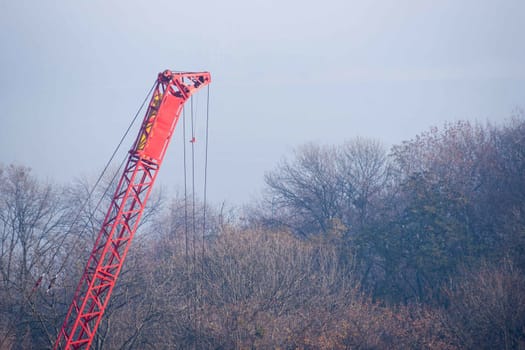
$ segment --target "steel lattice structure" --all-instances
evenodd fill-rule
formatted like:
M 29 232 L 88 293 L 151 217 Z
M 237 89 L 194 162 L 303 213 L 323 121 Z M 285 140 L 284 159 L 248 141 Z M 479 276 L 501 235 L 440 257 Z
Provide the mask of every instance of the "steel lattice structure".
M 193 73 L 178 73 L 167 70 L 159 74 L 146 114 L 137 138 L 129 152 L 129 156 L 95 243 L 55 344 L 54 349 L 89 349 L 101 320 L 122 267 L 132 240 L 138 226 L 149 196 L 184 104 L 193 93 L 212 82 L 209 72 Z

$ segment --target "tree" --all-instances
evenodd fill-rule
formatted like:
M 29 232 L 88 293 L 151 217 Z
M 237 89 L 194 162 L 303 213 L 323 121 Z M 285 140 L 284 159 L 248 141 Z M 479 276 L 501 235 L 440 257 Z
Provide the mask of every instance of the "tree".
M 491 246 L 490 251 L 495 261 L 510 257 L 519 268 L 525 269 L 525 136 L 525 115 L 523 111 L 519 111 L 513 119 L 502 127 L 492 129 L 493 151 L 486 156 L 488 161 L 483 164 L 483 184 L 480 188 L 481 196 L 478 207 L 479 213 L 476 222 L 480 231 L 491 233 L 487 243 Z
M 266 214 L 261 214 L 269 224 L 276 221 L 285 227 L 291 228 L 295 233 L 305 237 L 318 234 L 327 234 L 335 230 L 340 231 L 342 227 L 346 234 L 361 230 L 376 208 L 381 205 L 381 197 L 385 192 L 390 173 L 386 151 L 378 141 L 356 138 L 339 147 L 329 146 L 322 147 L 314 144 L 308 144 L 296 150 L 294 161 L 285 160 L 273 171 L 268 173 L 265 178 L 267 186 L 266 205 Z
M 69 212 L 60 199 L 61 190 L 55 186 L 38 182 L 30 173 L 30 168 L 12 165 L 0 168 L 0 272 L 1 276 L 0 291 L 0 313 L 7 329 L 6 334 L 12 338 L 16 347 L 42 347 L 49 346 L 54 335 L 50 334 L 49 327 L 53 320 L 54 312 L 49 312 L 55 304 L 46 298 L 45 291 L 51 287 L 56 279 L 52 271 L 62 251 L 61 244 L 66 236 Z
M 442 301 L 439 294 L 441 283 L 454 273 L 460 264 L 467 263 L 474 252 L 472 238 L 467 229 L 464 198 L 441 183 L 431 183 L 424 174 L 413 174 L 403 185 L 401 191 L 403 195 L 404 207 L 400 214 L 387 220 L 380 225 L 370 230 L 368 237 L 372 242 L 379 258 L 379 262 L 384 272 L 381 276 L 375 276 L 376 295 L 392 301 L 438 303 Z
M 385 147 L 378 140 L 359 138 L 359 137 L 344 143 L 341 147 L 337 148 L 337 172 L 340 182 L 345 189 L 343 192 L 347 197 L 346 213 L 349 217 L 343 220 L 350 230 L 360 231 L 374 218 L 383 206 L 385 198 L 391 189 L 391 183 L 392 176 L 391 167 Z
M 518 269 L 511 261 L 505 260 L 497 265 L 483 263 L 477 268 L 464 269 L 444 288 L 449 300 L 446 323 L 462 348 L 477 349 L 521 349 L 525 344 L 525 280 L 523 271 Z
M 298 234 L 305 237 L 321 233 L 325 234 L 330 231 L 333 221 L 337 219 L 342 220 L 341 206 L 344 199 L 344 189 L 338 179 L 335 161 L 335 150 L 331 147 L 321 147 L 313 144 L 309 144 L 302 147 L 295 152 L 295 158 L 293 162 L 284 160 L 276 170 L 267 174 L 265 179 L 269 192 L 267 199 L 272 215 L 271 220 L 277 220 L 280 224 L 291 228 Z
M 370 276 L 369 281 L 378 294 L 396 300 L 408 300 L 415 298 L 420 301 L 439 303 L 443 298 L 439 286 L 462 265 L 475 266 L 485 259 L 495 262 L 509 256 L 518 263 L 524 250 L 523 231 L 524 200 L 523 191 L 525 181 L 521 170 L 525 169 L 523 151 L 524 140 L 523 121 L 517 120 L 504 127 L 480 126 L 465 122 L 446 124 L 442 129 L 434 128 L 392 149 L 393 165 L 395 172 L 393 191 L 381 213 L 381 217 L 358 241 L 361 246 L 369 248 L 369 255 L 375 265 L 374 276 Z

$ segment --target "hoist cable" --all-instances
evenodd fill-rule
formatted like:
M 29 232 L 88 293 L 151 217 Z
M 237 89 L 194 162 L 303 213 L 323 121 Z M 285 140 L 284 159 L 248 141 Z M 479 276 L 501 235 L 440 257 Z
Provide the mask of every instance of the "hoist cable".
M 206 230 L 206 221 L 207 199 L 207 184 L 208 162 L 209 135 L 209 107 L 210 89 L 208 84 L 207 88 L 206 111 L 206 115 L 205 138 L 205 150 L 204 173 L 204 182 L 203 205 L 203 221 L 202 230 L 203 228 L 202 237 L 202 256 L 204 262 L 204 256 L 205 250 L 204 245 Z
M 196 209 L 195 185 L 195 140 L 196 142 L 195 135 L 195 123 L 194 106 L 193 95 L 190 99 L 191 111 L 191 131 L 192 135 L 191 144 L 192 172 L 192 230 L 194 246 L 193 249 L 194 259 L 196 259 L 196 212 L 195 207 Z
M 183 135 L 182 139 L 183 147 L 183 158 L 184 180 L 184 224 L 185 246 L 185 261 L 187 277 L 192 284 L 192 279 L 191 275 L 193 270 L 193 266 L 190 266 L 189 251 L 189 241 L 188 232 L 189 228 L 188 211 L 188 198 L 187 159 L 187 149 L 186 144 L 187 140 L 186 131 L 186 107 L 183 107 Z M 189 322 L 192 318 L 190 308 L 188 308 L 187 316 Z M 190 304 L 194 304 L 194 300 L 188 299 Z M 190 264 L 193 265 L 193 262 Z
M 197 306 L 199 293 L 198 288 L 198 283 L 196 271 L 197 271 L 196 248 L 196 233 L 195 210 L 195 140 L 195 123 L 194 106 L 193 95 L 190 98 L 190 107 L 191 135 L 191 157 L 192 165 L 191 163 L 192 187 L 192 226 L 193 260 L 192 272 L 194 291 L 193 295 L 194 299 L 193 301 L 194 323 L 194 328 L 197 329 L 198 320 L 197 313 Z
M 188 261 L 189 253 L 188 227 L 188 206 L 187 183 L 187 167 L 186 144 L 186 108 L 183 108 L 183 135 L 182 139 L 183 145 L 183 158 L 184 180 L 184 220 L 185 242 L 185 255 L 186 261 Z
M 191 141 L 191 168 L 192 186 L 191 190 L 192 198 L 192 210 L 191 217 L 192 231 L 193 253 L 193 258 L 194 270 L 196 263 L 196 234 L 195 211 L 195 123 L 194 106 L 193 95 L 190 98 L 190 113 Z
M 80 218 L 81 215 L 94 193 L 96 189 L 112 162 L 115 156 L 123 143 L 149 98 L 154 89 L 157 85 L 156 81 L 147 94 L 128 127 L 124 133 L 95 183 L 90 190 L 86 199 L 81 206 L 67 231 L 62 238 L 60 242 L 59 248 L 64 244 L 65 240 L 69 235 Z M 71 246 L 70 253 L 66 255 L 56 274 L 57 275 L 62 271 L 71 255 L 72 251 L 76 246 L 82 235 L 85 231 L 90 221 L 92 220 L 102 201 L 111 187 L 115 179 L 127 157 L 124 157 L 124 159 L 121 163 L 97 204 L 92 212 L 89 216 L 85 224 L 82 228 Z M 58 253 L 59 249 L 57 249 L 50 260 L 48 267 L 45 271 L 49 271 Z

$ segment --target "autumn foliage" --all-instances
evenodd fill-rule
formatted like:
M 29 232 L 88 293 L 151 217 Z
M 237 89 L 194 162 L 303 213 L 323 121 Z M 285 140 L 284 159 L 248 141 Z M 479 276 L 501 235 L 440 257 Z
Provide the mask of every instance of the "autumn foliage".
M 98 349 L 525 349 L 525 118 L 521 112 L 505 124 L 496 126 L 457 122 L 434 128 L 387 150 L 377 141 L 359 138 L 336 146 L 305 145 L 266 174 L 266 188 L 260 199 L 241 209 L 196 204 L 197 221 L 188 223 L 188 202 L 181 198 L 165 198 L 157 192 L 139 230 L 92 348 Z M 92 198 L 84 205 L 91 184 L 87 180 L 64 186 L 41 181 L 25 166 L 1 165 L 0 176 L 0 349 L 40 349 L 52 347 L 103 215 Z M 206 223 L 201 214 L 206 210 Z

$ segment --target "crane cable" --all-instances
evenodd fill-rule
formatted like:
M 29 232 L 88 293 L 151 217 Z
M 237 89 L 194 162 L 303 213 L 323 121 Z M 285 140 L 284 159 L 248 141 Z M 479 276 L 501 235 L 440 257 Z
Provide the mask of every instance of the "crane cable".
M 195 165 L 196 122 L 196 106 L 194 107 L 193 95 L 190 98 L 190 123 L 191 137 L 189 141 L 192 144 L 191 149 L 191 175 L 192 179 L 191 218 L 192 245 L 191 274 L 193 281 L 193 305 L 192 307 L 194 315 L 194 327 L 197 327 L 197 306 L 199 290 L 198 290 L 196 274 L 197 268 L 196 241 L 197 235 L 196 216 Z M 183 135 L 184 189 L 184 225 L 186 249 L 185 248 L 186 265 L 189 273 L 190 260 L 189 257 L 189 245 L 188 232 L 190 231 L 188 207 L 189 196 L 188 195 L 187 156 L 186 144 L 187 140 L 186 135 L 186 115 L 184 107 L 183 112 Z M 210 89 L 208 84 L 207 89 L 206 108 L 205 143 L 204 173 L 203 204 L 202 241 L 202 257 L 201 268 L 203 273 L 204 267 L 203 263 L 205 251 L 204 245 L 206 226 L 207 192 L 208 151 L 209 149 L 209 103 Z M 192 316 L 188 315 L 189 319 Z
M 192 205 L 191 220 L 192 228 L 191 226 L 192 238 L 192 266 L 193 288 L 193 310 L 194 314 L 193 325 L 195 330 L 197 329 L 198 321 L 197 313 L 198 307 L 199 288 L 197 275 L 196 242 L 196 235 L 195 194 L 195 128 L 194 99 L 192 94 L 190 101 L 190 112 L 191 120 L 190 118 L 191 136 L 191 162 L 192 190 Z
M 92 187 L 73 220 L 68 229 L 60 241 L 58 248 L 54 252 L 49 262 L 48 266 L 37 281 L 30 294 L 30 297 L 39 286 L 46 271 L 49 272 L 54 261 L 61 247 L 79 220 L 81 215 L 94 193 L 97 187 L 103 178 L 108 169 L 127 136 L 156 86 L 157 86 L 157 81 L 155 81 L 136 113 L 120 140 L 95 183 Z M 71 248 L 58 269 L 55 276 L 50 280 L 50 284 L 46 292 L 52 288 L 55 281 L 64 268 L 74 249 L 87 228 L 88 224 L 92 220 L 102 201 L 106 196 L 109 191 L 127 158 L 128 157 L 124 157 L 117 170 L 101 196 L 94 209 L 90 214 L 86 222 L 82 228 L 71 246 Z
M 191 165 L 192 173 L 191 171 L 192 179 L 192 228 L 193 250 L 193 256 L 194 264 L 196 264 L 196 207 L 195 184 L 195 144 L 196 140 L 195 131 L 196 127 L 195 126 L 196 122 L 195 120 L 194 101 L 193 94 L 190 99 L 191 117 L 191 141 L 190 139 L 191 147 L 191 159 L 192 163 Z
M 207 187 L 208 165 L 209 137 L 209 117 L 210 85 L 207 86 L 206 107 L 205 136 L 204 172 L 203 195 L 203 211 L 202 234 L 202 243 L 203 255 L 204 253 L 204 243 L 206 232 L 206 220 L 207 198 Z M 193 108 L 193 99 L 191 99 L 191 121 L 192 137 L 190 141 L 192 144 L 192 192 L 193 196 L 192 200 L 193 204 L 193 208 L 192 218 L 194 227 L 192 227 L 193 235 L 197 234 L 196 224 L 195 203 L 196 203 L 195 196 L 195 153 L 194 146 L 196 142 L 195 129 L 196 131 L 196 121 L 194 116 L 197 112 L 194 113 Z
M 185 243 L 185 254 L 186 264 L 187 264 L 189 253 L 188 225 L 188 218 L 187 195 L 187 170 L 186 147 L 186 109 L 184 106 L 183 111 L 183 137 L 182 141 L 183 145 L 183 158 L 184 180 L 184 221 Z
M 202 253 L 203 262 L 204 260 L 204 254 L 205 252 L 204 243 L 206 232 L 206 221 L 207 199 L 207 186 L 208 164 L 208 159 L 209 137 L 209 111 L 210 91 L 209 84 L 207 87 L 206 107 L 205 142 L 205 157 L 204 172 L 203 207 L 203 213 L 202 242 L 203 240 L 202 248 L 203 246 Z

